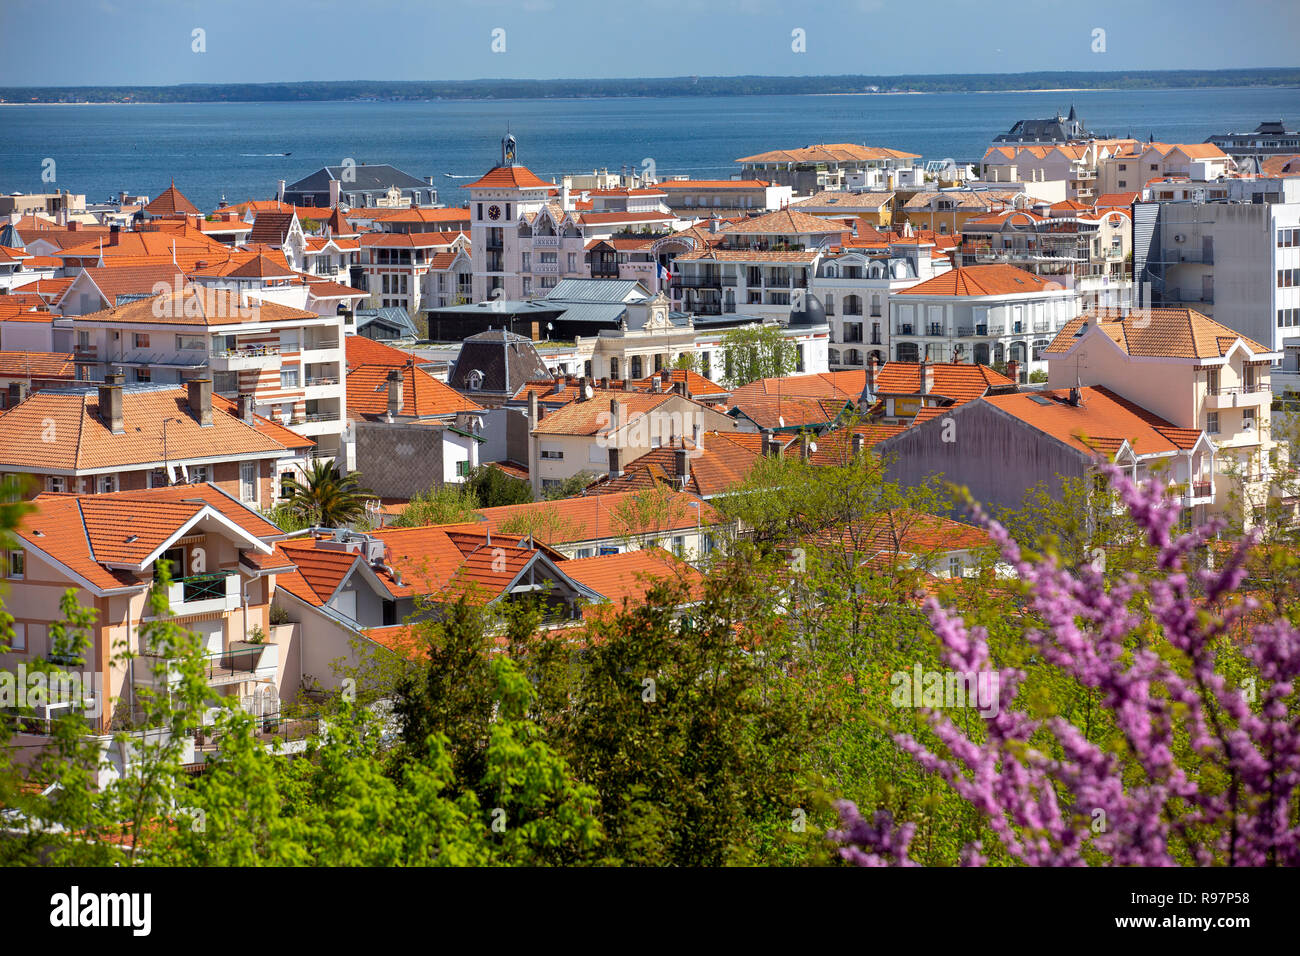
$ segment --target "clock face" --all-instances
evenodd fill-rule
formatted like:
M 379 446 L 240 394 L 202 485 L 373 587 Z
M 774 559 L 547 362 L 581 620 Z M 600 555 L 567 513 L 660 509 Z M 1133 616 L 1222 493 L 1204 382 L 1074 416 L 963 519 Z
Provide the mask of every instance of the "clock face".
M 488 213 L 489 218 L 494 221 L 498 220 L 501 216 L 501 208 L 496 204 L 489 206 Z

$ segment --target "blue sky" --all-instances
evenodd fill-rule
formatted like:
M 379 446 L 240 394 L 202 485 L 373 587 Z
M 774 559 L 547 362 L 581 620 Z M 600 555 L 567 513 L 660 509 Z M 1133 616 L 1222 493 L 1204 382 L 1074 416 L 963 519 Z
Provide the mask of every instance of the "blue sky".
M 334 0 L 0 0 L 0 85 L 93 85 L 377 79 L 557 78 L 758 74 L 775 75 L 1023 72 L 1033 70 L 1205 69 L 1297 65 L 1300 6 L 1295 0 L 1181 0 L 1177 3 L 1130 0 L 1027 0 L 995 5 L 985 0 L 944 0 L 929 3 L 888 0 Z M 493 30 L 504 30 L 504 52 L 493 52 Z M 1104 30 L 1105 52 L 1093 52 L 1095 30 Z M 794 30 L 804 30 L 804 52 L 794 52 Z M 195 29 L 203 29 L 204 53 L 193 51 Z

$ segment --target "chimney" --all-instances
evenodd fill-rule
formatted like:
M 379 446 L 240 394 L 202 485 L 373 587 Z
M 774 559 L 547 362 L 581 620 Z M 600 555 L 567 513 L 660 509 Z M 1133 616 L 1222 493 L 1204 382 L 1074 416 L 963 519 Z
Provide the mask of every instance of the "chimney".
M 920 394 L 927 395 L 933 391 L 934 385 L 934 370 L 932 365 L 927 361 L 923 361 L 920 365 Z
M 761 432 L 763 439 L 762 443 L 764 455 L 776 458 L 782 457 L 781 444 L 772 431 L 766 429 Z
M 240 420 L 250 425 L 254 424 L 255 419 L 254 404 L 254 395 L 250 393 L 240 393 L 237 397 L 237 414 Z
M 564 376 L 557 374 L 553 382 L 552 393 L 557 395 L 563 393 L 565 386 L 565 380 Z
M 688 482 L 690 475 L 689 451 L 684 447 L 674 449 L 674 461 L 675 467 L 674 472 L 676 476 L 680 481 L 680 485 L 684 487 Z
M 1006 363 L 1006 376 L 1018 384 L 1020 382 L 1019 371 L 1019 362 L 1014 359 Z
M 68 231 L 75 232 L 80 231 L 82 225 L 80 221 L 75 220 L 67 223 L 67 227 Z M 62 214 L 66 216 L 66 213 Z
M 692 443 L 698 452 L 702 446 L 702 426 L 697 422 L 692 427 Z
M 615 478 L 622 476 L 620 454 L 620 450 L 615 446 L 611 446 L 608 450 L 609 472 L 610 477 Z
M 528 417 L 530 428 L 535 428 L 539 421 L 539 400 L 536 391 L 530 391 L 528 398 Z
M 123 398 L 121 385 L 115 382 L 108 381 L 108 376 L 104 385 L 99 385 L 99 414 L 103 423 L 109 427 L 112 434 L 124 434 Z
M 195 378 L 187 381 L 188 402 L 191 413 L 199 423 L 201 427 L 209 427 L 213 425 L 212 395 L 213 391 L 212 380 L 208 378 Z
M 338 179 L 331 179 L 329 185 L 329 205 L 332 210 L 339 205 L 341 184 Z
M 855 432 L 852 436 L 852 453 L 855 459 L 861 456 L 865 448 L 866 443 L 864 434 Z
M 872 352 L 868 358 L 865 373 L 865 382 L 866 388 L 874 397 L 876 390 L 875 385 L 878 368 L 878 358 L 876 353 Z
M 803 430 L 800 434 L 800 450 L 801 458 L 805 463 L 809 461 L 811 456 L 811 450 L 812 438 L 810 432 Z
M 277 200 L 282 203 L 284 201 L 284 197 L 286 185 L 286 181 L 282 179 L 278 181 Z
M 1071 406 L 1078 407 L 1081 403 L 1081 388 L 1077 385 L 1070 388 L 1068 401 Z
M 113 372 L 109 372 L 105 374 L 105 383 L 112 384 L 122 385 L 124 382 L 124 374 L 120 369 Z
M 610 379 L 607 377 L 602 377 L 600 380 L 600 386 L 602 390 L 608 390 L 610 385 Z
M 678 381 L 673 383 L 673 391 L 677 394 L 684 398 L 688 397 L 686 385 L 686 381 Z
M 582 376 L 577 380 L 577 385 L 580 399 L 585 400 L 585 395 L 588 385 L 588 380 L 586 376 Z
M 655 393 L 659 393 L 661 390 L 661 381 L 657 376 L 653 376 L 650 381 L 650 390 Z
M 24 382 L 14 382 L 9 384 L 9 390 L 8 407 L 12 408 L 17 405 L 26 400 L 28 396 L 28 385 Z
M 120 244 L 121 224 L 115 223 L 110 226 L 110 233 L 109 242 L 110 246 L 116 246 Z
M 403 377 L 400 369 L 391 369 L 387 376 L 387 416 L 390 421 L 401 414 L 403 402 Z

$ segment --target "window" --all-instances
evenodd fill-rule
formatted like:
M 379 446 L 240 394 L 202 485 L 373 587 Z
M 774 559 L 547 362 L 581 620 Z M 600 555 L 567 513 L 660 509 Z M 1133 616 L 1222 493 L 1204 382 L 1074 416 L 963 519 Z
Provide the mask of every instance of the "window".
M 240 462 L 240 492 L 241 500 L 245 502 L 256 502 L 257 496 L 257 467 L 255 462 Z
M 150 348 L 150 335 L 147 333 L 134 333 L 134 348 Z
M 133 370 L 135 382 L 151 382 L 151 370 L 147 368 L 140 368 L 138 367 Z
M 166 487 L 170 484 L 167 473 L 164 469 L 154 469 L 149 472 L 148 479 L 148 487 L 153 488 Z
M 1119 180 L 1117 184 L 1119 188 L 1123 189 L 1127 187 L 1127 180 Z
M 564 454 L 562 450 L 550 449 L 542 449 L 540 452 L 540 458 L 547 460 L 561 460 L 564 458 Z
M 281 369 L 280 376 L 280 383 L 282 388 L 296 388 L 299 384 L 299 366 L 286 366 Z
M 63 476 L 52 476 L 47 479 L 47 490 L 53 493 L 65 493 L 67 489 L 67 479 Z
M 470 472 L 469 460 L 456 461 L 456 474 L 460 477 L 468 477 Z
M 954 578 L 961 578 L 963 571 L 963 562 L 961 557 L 953 555 L 949 559 L 949 577 Z
M 1285 309 L 1279 309 L 1277 313 L 1277 323 L 1278 327 L 1294 327 L 1300 324 L 1300 308 L 1289 308 Z
M 568 253 L 567 258 L 567 272 L 576 272 L 576 253 Z
M 176 337 L 176 348 L 179 350 L 206 350 L 206 340 L 204 336 L 184 335 L 178 334 Z
M 1219 416 L 1217 412 L 1212 412 L 1207 414 L 1206 429 L 1207 434 L 1214 435 L 1219 433 Z
M 109 493 L 117 491 L 117 475 L 100 475 L 96 480 L 96 489 L 98 493 Z
M 685 536 L 674 536 L 672 540 L 672 552 L 679 557 L 683 557 L 685 550 Z
M 25 552 L 21 550 L 8 551 L 8 558 L 6 568 L 7 577 L 14 579 L 23 579 L 25 572 Z
M 1242 424 L 1243 430 L 1253 430 L 1256 424 L 1256 409 L 1252 408 L 1244 408 L 1242 414 Z
M 210 474 L 208 466 L 204 465 L 202 466 L 191 466 L 188 470 L 191 483 L 204 483 L 210 480 Z
M 1278 286 L 1284 288 L 1300 286 L 1300 269 L 1293 268 L 1278 270 Z
M 578 549 L 575 549 L 574 555 L 575 559 L 579 559 L 588 558 L 594 556 L 594 548 L 582 548 Z
M 521 271 L 526 272 L 531 271 L 531 252 L 521 252 Z
M 230 392 L 237 392 L 239 388 L 238 376 L 238 372 L 215 371 L 213 377 L 214 391 L 219 393 Z
M 77 332 L 77 349 L 80 351 L 88 351 L 90 347 L 90 335 L 88 331 L 82 330 Z
M 26 624 L 23 622 L 14 622 L 12 626 L 13 635 L 11 641 L 12 650 L 17 651 L 24 651 L 27 649 L 26 632 Z

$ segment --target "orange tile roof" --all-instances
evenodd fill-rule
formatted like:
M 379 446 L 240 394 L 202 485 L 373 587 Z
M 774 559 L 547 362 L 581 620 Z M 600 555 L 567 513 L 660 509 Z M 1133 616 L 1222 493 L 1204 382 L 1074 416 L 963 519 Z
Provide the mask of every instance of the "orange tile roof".
M 816 437 L 817 450 L 810 453 L 811 464 L 839 466 L 846 464 L 852 455 L 852 440 L 849 435 L 861 435 L 865 440 L 865 446 L 869 448 L 878 442 L 902 432 L 906 426 L 874 423 L 859 423 L 850 428 L 844 426 L 824 432 Z
M 711 497 L 728 491 L 746 479 L 761 456 L 761 436 L 736 432 L 709 432 L 702 435 L 699 447 L 689 438 L 679 438 L 647 453 L 624 465 L 624 473 L 617 477 L 607 476 L 591 485 L 588 492 L 607 495 L 643 489 L 661 484 L 704 497 Z M 689 480 L 682 488 L 676 476 L 676 455 L 678 449 L 687 449 L 689 454 Z
M 617 400 L 620 407 L 619 416 L 621 421 L 631 421 L 637 416 L 648 413 L 673 397 L 671 393 L 642 393 L 595 389 L 593 399 L 582 401 L 574 401 L 546 415 L 534 430 L 540 434 L 579 435 L 594 435 L 608 431 L 614 424 L 610 404 L 611 400 Z
M 523 188 L 550 187 L 556 185 L 541 179 L 525 167 L 517 165 L 495 167 L 479 179 L 462 187 L 467 189 L 484 188 Z
M 822 427 L 834 422 L 844 413 L 849 403 L 844 399 L 820 399 L 785 395 L 780 397 L 773 396 L 749 397 L 739 400 L 733 399 L 733 407 L 762 429 L 771 429 L 803 427 Z
M 722 229 L 725 235 L 775 234 L 788 235 L 843 233 L 844 225 L 788 207 L 781 210 L 734 223 Z
M 1094 203 L 1095 208 L 1116 207 L 1128 208 L 1140 197 L 1140 193 L 1135 191 L 1126 192 L 1106 193 L 1097 197 Z
M 99 289 L 110 306 L 115 305 L 118 296 L 153 292 L 160 284 L 169 289 L 174 289 L 182 285 L 184 280 L 178 268 L 169 261 L 163 264 L 113 267 L 92 267 L 83 270 L 83 274 Z
M 1199 430 L 1179 428 L 1102 386 L 1086 386 L 1081 389 L 1081 402 L 1076 406 L 1069 404 L 1069 389 L 986 396 L 983 401 L 1078 450 L 1089 453 L 1113 453 L 1126 440 L 1139 456 L 1192 449 L 1203 434 Z M 1046 399 L 1047 405 L 1035 400 L 1036 396 Z
M 903 510 L 887 512 L 866 521 L 855 522 L 850 526 L 821 534 L 815 539 L 822 545 L 836 545 L 850 547 L 859 552 L 874 551 L 873 557 L 923 556 L 958 550 L 977 550 L 993 547 L 993 541 L 987 530 L 942 516 Z
M 734 161 L 740 163 L 808 163 L 868 161 L 869 160 L 919 158 L 919 155 L 888 148 L 872 147 L 849 143 L 834 144 L 820 144 L 787 150 L 777 150 L 745 157 Z
M 18 351 L 6 350 L 0 352 L 0 376 L 13 377 L 30 376 L 37 379 L 75 379 L 74 357 L 72 353 L 59 353 L 32 351 Z
M 1300 175 L 1300 154 L 1280 156 L 1271 156 L 1264 159 L 1261 163 L 1261 175 L 1267 177 L 1276 177 L 1292 175 Z
M 847 370 L 841 371 L 762 379 L 732 390 L 731 401 L 735 404 L 767 396 L 800 397 L 839 399 L 857 401 L 865 384 L 865 370 Z
M 587 495 L 557 500 L 479 509 L 479 513 L 486 518 L 495 540 L 501 525 L 520 515 L 536 515 L 551 512 L 555 519 L 554 525 L 538 517 L 535 533 L 537 541 L 552 545 L 604 539 L 621 538 L 638 529 L 630 529 L 625 518 L 629 505 L 624 504 L 642 492 L 629 491 L 611 494 Z M 697 496 L 679 492 L 671 495 L 661 519 L 653 529 L 647 529 L 651 534 L 695 528 L 698 522 L 705 526 L 716 524 L 722 517 L 708 502 L 701 502 L 697 520 L 696 509 L 688 503 L 700 500 Z M 565 540 L 550 540 L 550 535 L 558 531 L 564 533 Z
M 792 208 L 800 209 L 805 207 L 822 208 L 833 206 L 843 209 L 877 209 L 889 205 L 894 197 L 893 191 L 869 191 L 859 192 L 842 190 L 818 191 L 807 198 L 792 203 Z
M 189 285 L 178 295 L 174 292 L 163 293 L 154 297 L 136 300 L 78 317 L 77 322 L 94 322 L 168 324 L 211 327 L 245 323 L 289 322 L 296 323 L 320 318 L 317 314 L 272 302 L 245 303 L 239 293 L 222 289 L 202 288 Z
M 167 216 L 179 214 L 200 214 L 198 209 L 172 184 L 144 208 L 144 212 L 151 216 Z
M 931 393 L 959 403 L 981 397 L 992 388 L 1014 387 L 1017 383 L 988 366 L 975 364 L 934 362 L 928 365 L 933 371 L 933 388 Z M 891 361 L 881 366 L 876 375 L 875 392 L 878 396 L 891 394 L 912 395 L 920 394 L 922 365 L 918 363 Z
M 617 554 L 567 560 L 560 563 L 561 569 L 572 578 L 597 592 L 617 607 L 627 603 L 639 605 L 644 603 L 647 594 L 659 581 L 676 580 L 688 585 L 690 596 L 699 597 L 703 594 L 703 575 L 690 565 L 668 552 L 658 548 L 646 548 Z
M 403 384 L 401 415 L 423 417 L 450 415 L 462 411 L 480 411 L 483 407 L 432 376 L 421 367 L 408 364 L 401 366 Z M 388 409 L 387 376 L 395 367 L 388 365 L 362 365 L 349 368 L 346 381 L 347 393 L 347 406 L 349 415 L 383 415 Z
M 421 359 L 412 353 L 364 336 L 350 334 L 345 337 L 346 358 L 348 369 L 364 365 L 382 365 L 392 367 L 405 366 L 413 361 L 417 364 L 429 364 L 427 360 Z
M 286 446 L 214 406 L 212 427 L 201 427 L 189 410 L 186 389 L 178 387 L 140 386 L 121 386 L 125 433 L 114 435 L 100 417 L 98 388 L 73 386 L 40 389 L 0 417 L 0 466 L 37 472 L 58 471 L 75 474 L 96 469 L 161 466 L 166 461 L 193 460 L 222 461 L 234 456 L 282 457 Z M 164 450 L 162 420 L 169 419 Z M 55 441 L 39 440 L 53 430 Z
M 967 296 L 988 296 L 1038 292 L 1064 288 L 1058 283 L 1049 281 L 1026 271 L 1007 265 L 998 264 L 954 268 L 935 277 L 898 292 L 901 295 L 933 296 L 938 295 Z
M 113 243 L 99 238 L 89 238 L 81 244 L 63 247 L 58 255 L 63 258 L 102 258 L 106 260 L 128 256 L 151 256 L 164 257 L 168 260 L 182 252 L 188 252 L 195 255 L 222 258 L 230 253 L 228 247 L 196 230 L 187 230 L 181 233 L 158 231 L 124 232 L 117 234 L 117 242 Z
M 1087 322 L 1090 329 L 1099 328 L 1126 353 L 1132 356 L 1203 359 L 1224 357 L 1236 342 L 1241 341 L 1249 351 L 1257 355 L 1270 354 L 1269 348 L 1190 308 L 1157 308 L 1122 312 L 1112 309 L 1095 310 L 1072 318 L 1044 351 L 1048 354 L 1063 354 L 1072 348 L 1078 331 Z
M 728 393 L 727 389 L 693 370 L 670 369 L 667 380 L 671 384 L 685 382 L 692 396 L 707 395 L 724 395 Z M 632 387 L 646 389 L 651 388 L 653 380 L 657 378 L 662 382 L 666 380 L 661 373 L 643 378 L 632 383 Z
M 150 585 L 153 579 L 122 568 L 107 568 L 105 564 L 139 564 L 206 506 L 214 508 L 251 535 L 266 542 L 283 532 L 210 484 L 93 495 L 41 494 L 31 501 L 31 509 L 20 518 L 14 534 L 26 544 L 43 552 L 101 590 L 141 589 Z
M 301 450 L 313 448 L 317 444 L 314 440 L 300 434 L 269 418 L 253 414 L 253 426 L 258 432 L 289 449 Z M 238 417 L 238 403 L 215 393 L 212 398 L 214 409 Z
M 771 185 L 769 181 L 757 179 L 748 180 L 670 180 L 659 183 L 658 187 L 663 190 L 697 190 L 748 189 L 765 188 Z
M 360 245 L 366 248 L 373 247 L 422 248 L 420 249 L 449 247 L 459 238 L 468 238 L 463 231 L 430 231 L 428 232 L 396 233 L 378 232 L 366 233 L 360 237 Z

